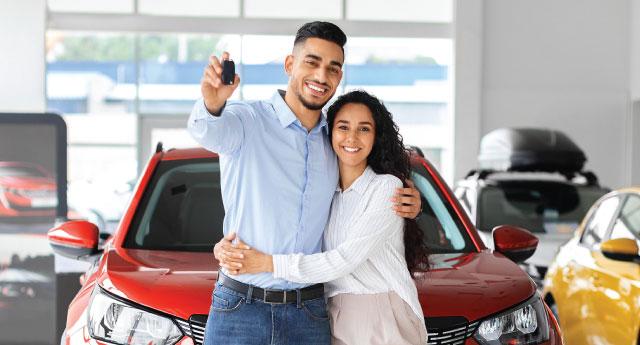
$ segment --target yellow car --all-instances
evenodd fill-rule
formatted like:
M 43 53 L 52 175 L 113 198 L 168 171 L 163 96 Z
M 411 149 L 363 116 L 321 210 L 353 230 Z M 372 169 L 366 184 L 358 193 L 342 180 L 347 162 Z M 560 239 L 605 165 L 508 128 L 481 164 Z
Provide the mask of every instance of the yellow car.
M 640 242 L 640 187 L 634 187 L 609 193 L 601 198 L 592 206 L 571 240 L 560 248 L 544 279 L 543 297 L 558 319 L 566 344 L 573 345 L 593 344 L 602 345 L 640 345 L 639 329 L 640 325 L 640 258 L 638 250 Z

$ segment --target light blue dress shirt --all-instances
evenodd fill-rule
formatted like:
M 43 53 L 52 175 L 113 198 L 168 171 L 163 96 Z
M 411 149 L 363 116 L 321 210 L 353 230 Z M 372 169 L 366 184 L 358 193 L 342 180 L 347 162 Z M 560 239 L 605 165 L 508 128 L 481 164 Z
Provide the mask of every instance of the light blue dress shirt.
M 278 91 L 268 101 L 242 102 L 228 102 L 221 115 L 217 117 L 210 115 L 201 99 L 196 103 L 188 121 L 188 131 L 197 142 L 207 149 L 220 154 L 222 196 L 225 210 L 224 233 L 236 232 L 241 239 L 253 248 L 269 254 L 321 253 L 323 234 L 328 218 L 331 203 L 338 181 L 337 159 L 327 134 L 328 128 L 324 114 L 312 131 L 307 131 L 285 102 L 283 91 Z M 274 278 L 271 273 L 241 275 L 232 277 L 242 282 L 265 288 L 290 289 L 300 288 L 308 285 Z

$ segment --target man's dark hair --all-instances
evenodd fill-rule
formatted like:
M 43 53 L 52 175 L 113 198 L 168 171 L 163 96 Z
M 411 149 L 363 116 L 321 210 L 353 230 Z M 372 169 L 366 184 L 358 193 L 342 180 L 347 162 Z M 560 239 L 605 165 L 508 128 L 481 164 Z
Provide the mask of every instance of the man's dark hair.
M 309 38 L 317 38 L 329 41 L 334 43 L 341 47 L 344 53 L 344 45 L 346 44 L 347 38 L 344 32 L 335 24 L 329 22 L 314 21 L 305 24 L 298 29 L 294 42 L 294 46 L 300 43 L 304 43 Z

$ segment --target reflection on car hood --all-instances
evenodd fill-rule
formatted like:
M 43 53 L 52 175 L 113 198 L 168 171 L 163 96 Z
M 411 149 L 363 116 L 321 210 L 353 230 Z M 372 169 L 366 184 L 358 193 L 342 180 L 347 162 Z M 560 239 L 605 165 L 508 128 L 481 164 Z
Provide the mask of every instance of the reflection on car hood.
M 508 308 L 526 299 L 535 293 L 535 285 L 531 280 L 515 263 L 498 253 L 485 251 L 477 253 L 457 254 L 437 254 L 429 256 L 432 267 L 431 271 L 422 276 L 416 278 L 420 300 L 425 314 L 431 317 L 456 316 L 462 316 L 473 321 Z
M 211 301 L 211 297 L 217 276 L 218 263 L 211 253 L 199 253 L 121 249 L 109 251 L 106 255 L 106 264 L 99 279 L 99 284 L 108 291 L 139 304 L 182 318 L 187 319 L 193 314 L 208 314 Z
M 196 253 L 120 249 L 106 252 L 106 264 L 99 278 L 100 285 L 107 290 L 124 298 L 154 309 L 186 319 L 195 314 L 208 314 L 211 301 L 211 296 L 217 277 L 218 264 L 211 253 Z M 534 293 L 535 288 L 529 277 L 515 264 L 500 254 L 485 252 L 465 254 L 437 254 L 430 257 L 433 268 L 429 273 L 417 275 L 417 285 L 423 309 L 428 316 L 463 316 L 472 321 L 505 309 L 523 301 Z

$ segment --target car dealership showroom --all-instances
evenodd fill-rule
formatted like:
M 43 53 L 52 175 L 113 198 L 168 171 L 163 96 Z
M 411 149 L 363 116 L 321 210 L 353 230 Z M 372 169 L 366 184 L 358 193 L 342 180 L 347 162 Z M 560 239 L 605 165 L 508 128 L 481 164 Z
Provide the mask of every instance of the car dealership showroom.
M 129 345 L 274 344 L 423 345 L 640 345 L 640 0 L 0 0 L 0 345 L 116 344 Z

